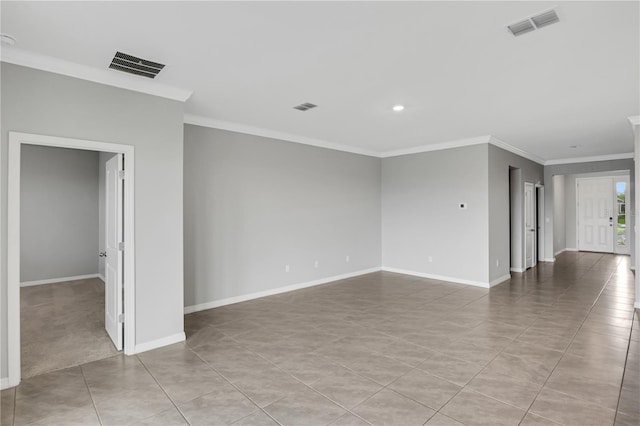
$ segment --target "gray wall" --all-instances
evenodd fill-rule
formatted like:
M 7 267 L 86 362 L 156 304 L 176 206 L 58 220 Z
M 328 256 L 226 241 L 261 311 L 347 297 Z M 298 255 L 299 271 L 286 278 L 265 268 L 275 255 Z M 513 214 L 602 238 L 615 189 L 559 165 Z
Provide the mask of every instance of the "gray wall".
M 149 342 L 183 332 L 183 220 L 182 212 L 183 122 L 183 103 L 18 66 L 1 63 L 1 106 L 2 138 L 1 153 L 2 247 L 0 289 L 2 293 L 1 368 L 2 378 L 7 376 L 6 277 L 7 183 L 7 152 L 9 131 L 15 131 L 135 145 L 135 173 L 136 315 L 136 345 Z
M 556 175 L 552 177 L 552 185 L 554 190 L 553 197 L 553 224 L 554 228 L 553 237 L 553 253 L 546 253 L 546 259 L 552 259 L 558 252 L 567 249 L 566 236 L 566 197 L 565 193 L 566 189 L 565 179 L 565 175 Z
M 524 183 L 544 184 L 544 167 L 539 164 L 493 145 L 488 145 L 488 162 L 489 166 L 488 175 L 489 183 L 488 190 L 489 204 L 489 282 L 510 274 L 510 267 L 509 262 L 511 257 L 510 248 L 510 186 L 509 181 L 510 167 L 520 169 L 521 189 L 520 195 L 524 193 Z M 512 221 L 512 225 L 524 229 L 524 196 L 521 196 L 519 203 L 519 214 L 516 221 Z M 524 263 L 524 240 L 520 238 L 522 246 L 516 253 L 520 253 L 520 269 Z
M 98 238 L 98 252 L 103 252 L 106 250 L 105 241 L 105 234 L 106 230 L 105 226 L 105 186 L 106 162 L 116 154 L 111 153 L 101 152 L 100 151 L 98 161 Z M 105 272 L 105 259 L 102 257 L 98 257 L 98 273 L 104 280 Z
M 191 306 L 380 266 L 380 159 L 232 132 L 190 125 L 184 126 L 185 277 L 185 306 Z M 290 272 L 285 272 L 286 264 L 290 265 Z M 313 267 L 317 259 L 319 268 Z
M 382 265 L 386 267 L 483 283 L 488 282 L 488 182 L 488 145 L 472 146 L 387 158 L 382 161 Z M 463 202 L 467 203 L 468 209 L 460 210 L 458 205 Z M 427 259 L 432 256 L 432 263 Z
M 98 152 L 28 145 L 22 147 L 21 163 L 20 258 L 21 262 L 20 281 L 24 282 L 96 274 L 98 270 Z
M 630 171 L 613 171 L 607 172 L 590 173 L 565 175 L 565 187 L 564 192 L 565 196 L 566 210 L 565 240 L 567 248 L 578 249 L 577 236 L 577 218 L 576 203 L 577 199 L 576 186 L 576 179 L 592 177 L 615 176 L 629 176 Z
M 545 182 L 552 182 L 553 176 L 560 175 L 571 175 L 588 173 L 607 172 L 625 170 L 630 170 L 630 195 L 629 206 L 634 206 L 635 194 L 635 180 L 634 159 L 623 159 L 619 160 L 613 160 L 579 163 L 575 163 L 544 166 Z M 556 231 L 554 224 L 554 206 L 553 202 L 555 197 L 556 185 L 549 185 L 545 190 L 545 208 L 546 212 L 545 216 L 549 219 L 546 229 L 546 238 L 545 240 L 547 253 L 555 253 L 567 247 L 561 247 L 555 246 L 554 236 Z M 630 233 L 631 263 L 635 267 L 635 237 L 634 233 Z M 635 221 L 635 210 L 630 216 L 630 229 L 634 229 Z M 566 182 L 564 185 L 566 189 Z

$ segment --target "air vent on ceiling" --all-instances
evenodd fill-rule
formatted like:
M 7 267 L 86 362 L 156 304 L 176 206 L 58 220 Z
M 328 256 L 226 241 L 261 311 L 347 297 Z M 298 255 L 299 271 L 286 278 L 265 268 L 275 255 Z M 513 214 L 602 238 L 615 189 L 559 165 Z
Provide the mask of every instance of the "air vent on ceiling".
M 305 103 L 292 107 L 295 109 L 302 111 L 306 111 L 313 108 L 317 107 L 317 105 L 310 103 Z
M 554 23 L 559 21 L 557 13 L 553 10 L 546 11 L 532 17 L 531 19 L 537 28 L 540 28 Z
M 117 52 L 112 60 L 109 68 L 133 74 L 150 78 L 154 78 L 166 65 L 161 64 L 119 52 Z
M 535 30 L 559 21 L 559 17 L 554 9 L 550 9 L 524 19 L 513 24 L 507 25 L 508 30 L 515 36 L 518 36 Z

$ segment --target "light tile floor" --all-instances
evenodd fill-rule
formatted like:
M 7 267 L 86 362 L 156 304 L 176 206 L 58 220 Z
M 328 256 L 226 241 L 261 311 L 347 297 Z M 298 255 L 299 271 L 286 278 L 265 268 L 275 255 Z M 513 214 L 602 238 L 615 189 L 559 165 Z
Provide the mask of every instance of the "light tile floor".
M 640 338 L 638 315 L 633 309 L 633 276 L 628 270 L 629 257 L 586 253 L 564 253 L 555 264 L 545 263 L 490 290 L 388 273 L 375 273 L 330 284 L 192 314 L 186 317 L 187 342 L 129 357 L 118 356 L 26 379 L 17 389 L 2 391 L 2 425 L 129 425 L 243 425 L 368 425 L 463 425 L 638 425 L 640 421 Z
M 118 353 L 104 329 L 104 283 L 98 278 L 93 278 L 52 284 L 23 287 L 21 293 L 21 375 L 25 378 L 64 368 L 78 365 L 112 356 Z

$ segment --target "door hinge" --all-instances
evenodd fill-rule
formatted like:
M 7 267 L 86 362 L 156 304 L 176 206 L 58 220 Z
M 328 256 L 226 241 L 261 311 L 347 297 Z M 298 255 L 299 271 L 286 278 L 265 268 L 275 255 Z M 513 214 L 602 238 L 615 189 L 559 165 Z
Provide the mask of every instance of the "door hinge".
M 121 179 L 125 179 L 126 175 L 125 170 L 120 170 L 118 173 L 119 178 Z
M 123 242 L 119 242 L 118 245 L 118 250 L 120 251 L 124 251 L 125 249 L 125 243 Z
M 125 317 L 124 313 L 122 313 L 118 315 L 118 322 L 120 323 L 124 323 L 125 321 Z

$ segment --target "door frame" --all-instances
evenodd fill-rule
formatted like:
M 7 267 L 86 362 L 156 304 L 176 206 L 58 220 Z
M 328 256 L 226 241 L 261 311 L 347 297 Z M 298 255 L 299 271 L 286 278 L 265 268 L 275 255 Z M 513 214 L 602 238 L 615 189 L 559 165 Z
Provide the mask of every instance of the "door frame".
M 123 219 L 125 248 L 124 255 L 124 313 L 126 320 L 124 324 L 124 353 L 130 355 L 135 353 L 135 243 L 134 198 L 134 171 L 135 165 L 134 146 L 128 145 L 42 135 L 17 132 L 9 132 L 8 163 L 7 250 L 7 275 L 8 291 L 7 296 L 8 360 L 8 380 L 7 387 L 17 386 L 21 381 L 20 302 L 20 185 L 21 149 L 22 145 L 36 145 L 117 153 L 124 154 L 126 171 L 124 182 L 124 206 Z
M 622 179 L 618 179 L 619 176 L 613 176 L 614 193 L 613 197 L 614 221 L 614 234 L 613 238 L 614 254 L 630 255 L 631 229 L 627 226 L 625 227 L 627 240 L 626 250 L 621 251 L 618 250 L 617 237 L 617 227 L 619 214 L 618 213 L 617 192 L 616 183 L 622 180 L 626 180 L 625 193 L 625 224 L 628 225 L 631 214 L 629 213 L 629 204 L 628 200 L 630 199 L 630 174 L 625 175 L 621 175 Z
M 537 238 L 536 242 L 537 246 L 537 258 L 538 262 L 543 262 L 545 258 L 545 252 L 544 254 L 545 246 L 545 203 L 544 184 L 535 184 L 536 204 L 536 217 L 537 227 L 536 225 Z
M 526 193 L 528 188 L 531 188 L 531 211 L 533 232 L 532 241 L 532 254 L 531 252 L 532 263 L 530 268 L 534 268 L 538 264 L 537 245 L 538 232 L 537 229 L 537 204 L 536 200 L 537 196 L 536 186 L 530 182 L 524 182 L 523 203 L 523 219 L 522 228 L 524 229 L 523 238 L 523 261 L 524 259 L 523 269 L 525 270 L 529 269 L 527 266 L 527 233 L 532 231 L 527 230 L 526 223 Z
M 580 245 L 580 207 L 579 205 L 580 201 L 579 184 L 584 181 L 602 179 L 610 179 L 611 183 L 610 187 L 611 193 L 611 210 L 610 214 L 613 215 L 613 211 L 615 208 L 615 193 L 614 188 L 616 175 L 601 175 L 603 176 L 579 177 L 575 179 L 575 213 L 576 217 L 575 221 L 576 231 L 576 247 L 577 251 L 592 251 L 590 250 L 581 250 Z M 611 251 L 603 252 L 598 251 L 595 253 L 615 253 L 616 237 L 616 228 L 612 233 L 612 238 Z

